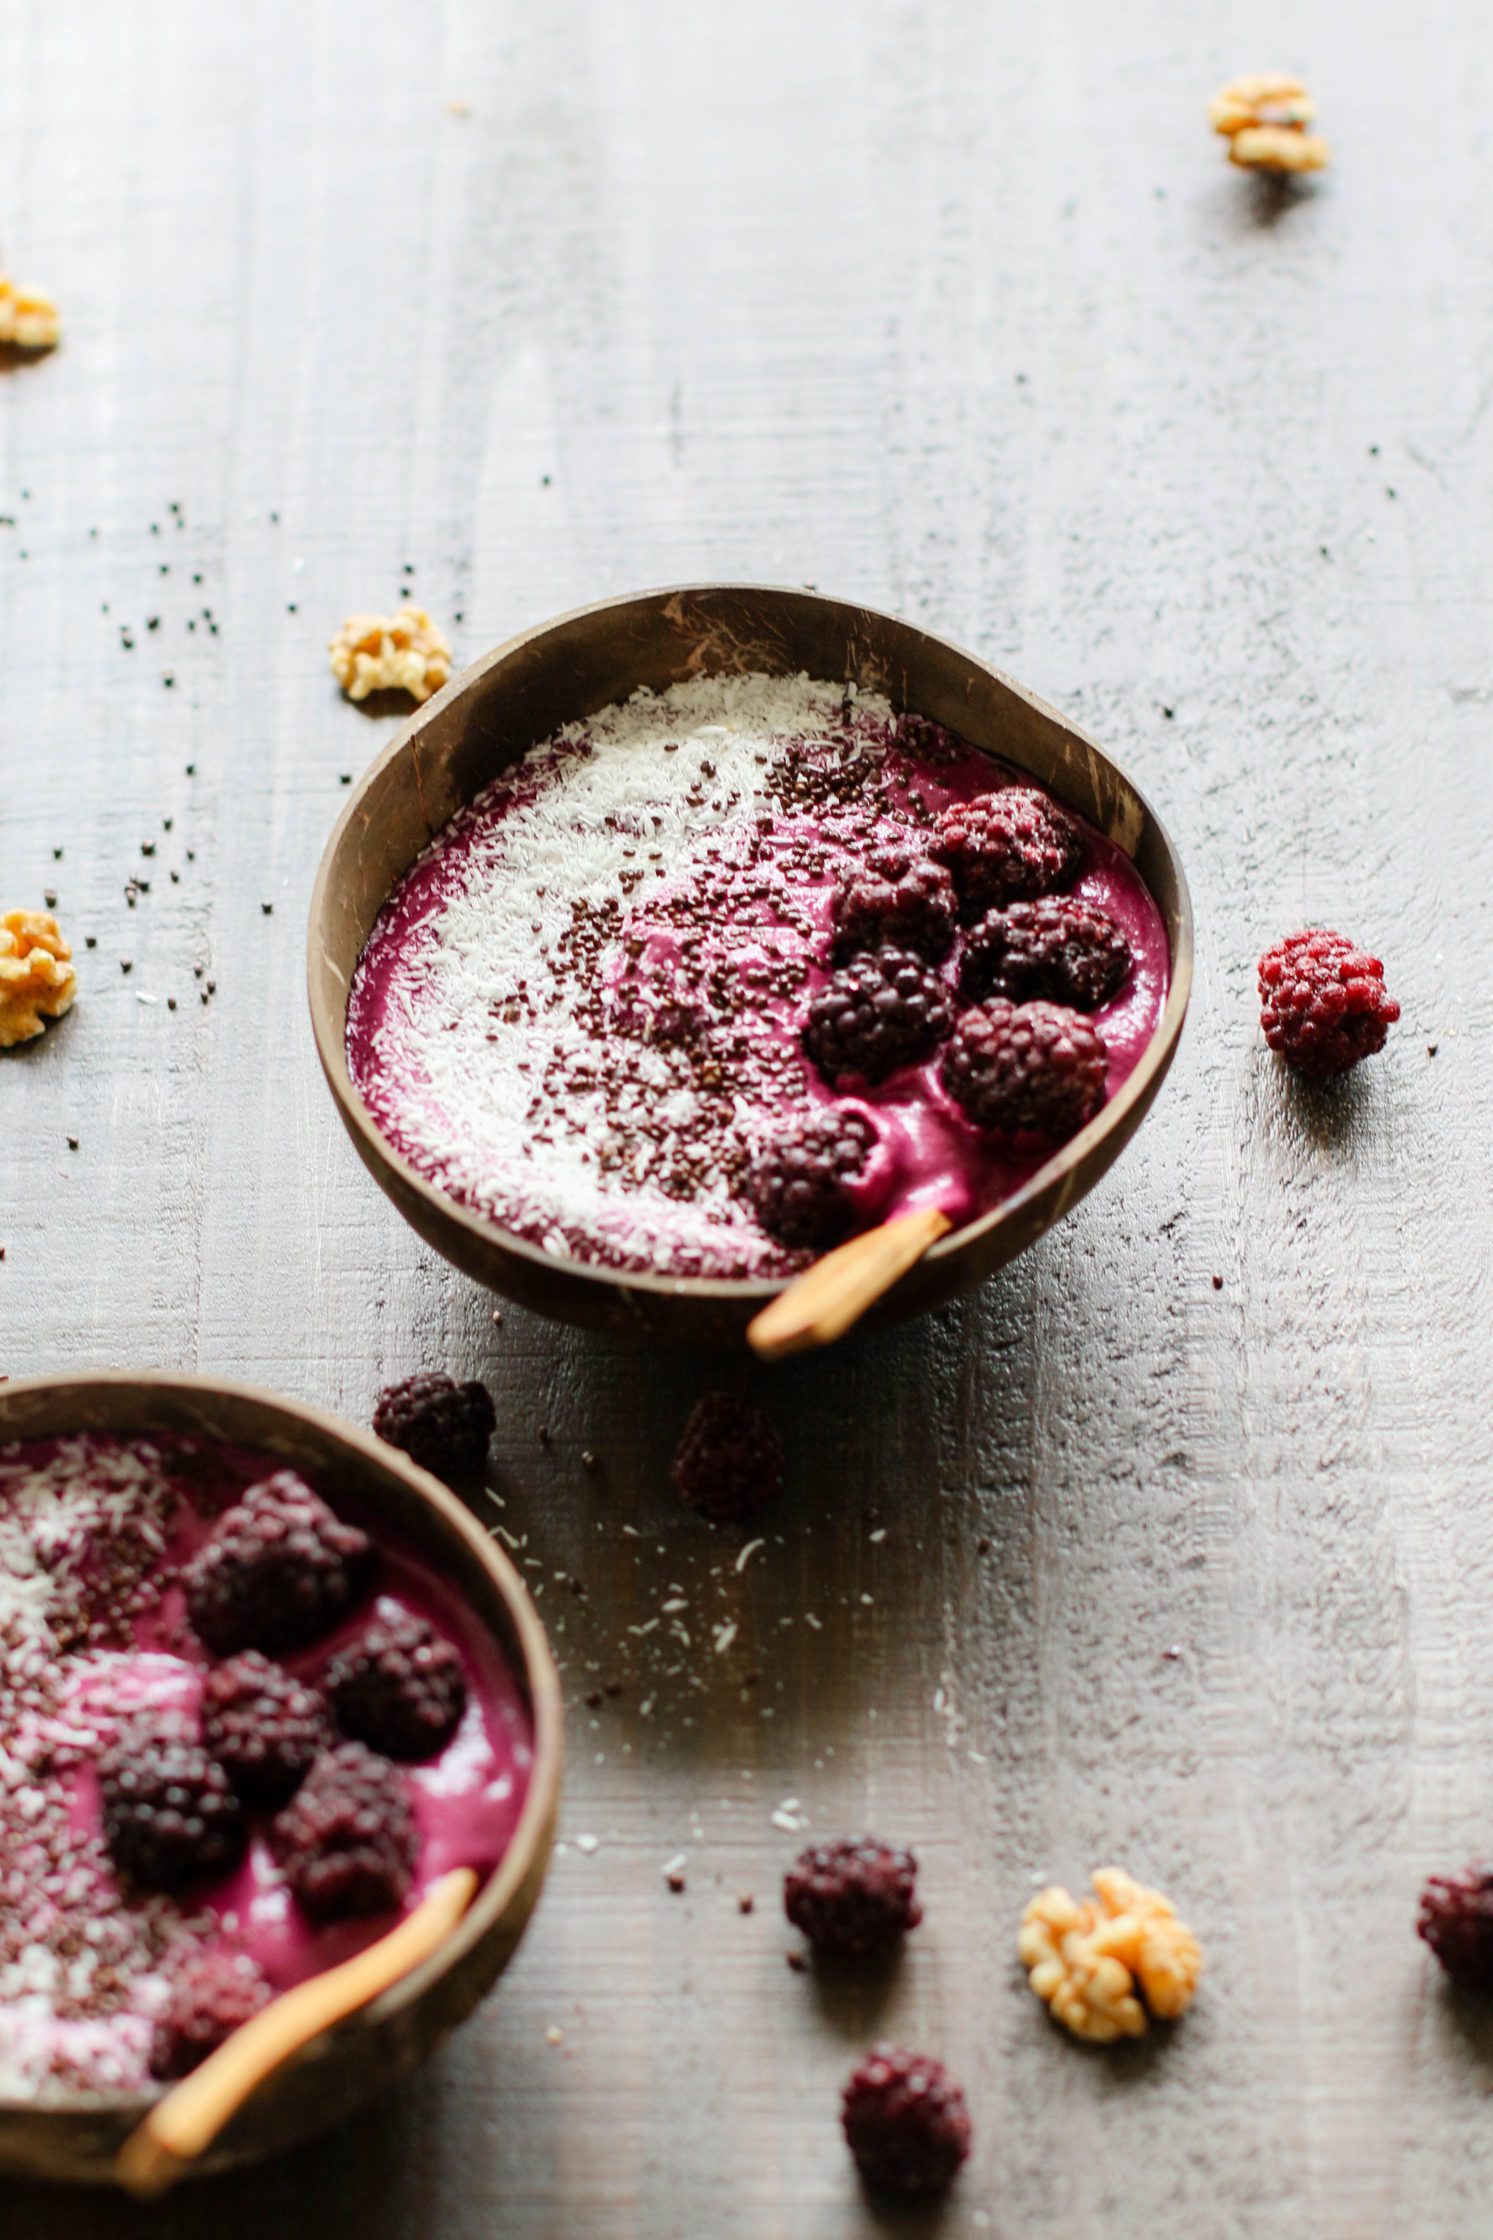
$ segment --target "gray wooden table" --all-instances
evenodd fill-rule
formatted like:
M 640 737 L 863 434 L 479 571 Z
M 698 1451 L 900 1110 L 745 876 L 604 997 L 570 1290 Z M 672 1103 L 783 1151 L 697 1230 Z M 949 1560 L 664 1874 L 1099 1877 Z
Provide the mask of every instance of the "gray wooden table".
M 365 1418 L 381 1383 L 422 1363 L 488 1378 L 501 1411 L 493 1478 L 565 1668 L 572 1742 L 562 1848 L 528 1942 L 496 1997 L 419 2080 L 365 2122 L 277 2167 L 145 2213 L 14 2188 L 0 2214 L 14 2240 L 90 2235 L 810 2239 L 906 2226 L 863 2205 L 835 2130 L 838 2082 L 870 2035 L 892 2031 L 944 2054 L 968 2085 L 978 2152 L 938 2230 L 1010 2240 L 1457 2240 L 1487 2231 L 1493 2034 L 1446 2001 L 1411 1931 L 1420 1876 L 1493 1846 L 1493 1516 L 1487 1346 L 1493 1107 L 1489 926 L 1491 37 L 1472 0 L 1100 5 L 1098 0 L 773 0 L 667 9 L 643 0 L 245 0 L 0 0 L 0 246 L 14 273 L 55 289 L 69 322 L 55 359 L 0 372 L 0 906 L 56 901 L 82 952 L 83 994 L 69 1023 L 0 1067 L 0 1365 L 12 1373 L 116 1363 L 239 1373 Z M 1191 869 L 1201 942 L 1194 1013 L 1161 1105 L 1118 1170 L 1063 1228 L 962 1309 L 757 1380 L 792 1446 L 793 1494 L 750 1563 L 675 1509 L 664 1474 L 681 1415 L 714 1372 L 504 1313 L 417 1245 L 353 1160 L 316 1074 L 301 991 L 304 907 L 341 784 L 389 734 L 336 697 L 323 644 L 344 613 L 415 588 L 468 655 L 570 603 L 674 578 L 800 579 L 907 613 L 979 648 L 1091 726 L 1160 805 Z M 1206 1994 L 1174 2038 L 1096 2058 L 1052 2030 L 1013 1967 L 1013 1923 L 1033 1884 L 1114 1858 L 1173 1893 L 1210 1948 Z M 1335 1098 L 1294 1089 L 1258 1043 L 1252 961 L 1268 937 L 1308 920 L 1342 924 L 1382 952 L 1405 1013 L 1387 1056 Z M 916 1846 L 928 1915 L 899 1969 L 867 1980 L 790 1973 L 777 1901 L 784 1801 L 814 1835 L 870 1825 Z M 1228 169 L 1201 113 L 1220 77 L 1276 63 L 1310 74 L 1339 160 L 1317 192 L 1280 202 Z

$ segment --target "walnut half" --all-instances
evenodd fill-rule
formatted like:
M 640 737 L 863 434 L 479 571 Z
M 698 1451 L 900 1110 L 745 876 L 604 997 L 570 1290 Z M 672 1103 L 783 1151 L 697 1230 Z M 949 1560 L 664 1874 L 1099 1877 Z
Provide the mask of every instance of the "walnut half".
M 448 681 L 451 673 L 451 647 L 425 610 L 406 604 L 389 616 L 359 614 L 349 617 L 329 646 L 331 672 L 350 699 L 361 702 L 373 692 L 403 689 L 421 704 Z
M 0 1048 L 10 1047 L 42 1034 L 45 1020 L 59 1018 L 70 1009 L 76 994 L 76 975 L 71 963 L 71 952 L 54 917 L 42 912 L 12 911 L 0 916 Z
M 1331 157 L 1326 140 L 1307 129 L 1316 117 L 1316 105 L 1302 80 L 1290 73 L 1251 73 L 1229 82 L 1209 101 L 1208 116 L 1215 131 L 1229 139 L 1229 160 L 1244 168 L 1287 174 L 1325 169 Z
M 55 302 L 39 289 L 18 287 L 5 273 L 0 273 L 0 342 L 19 349 L 40 351 L 54 348 L 60 339 L 61 319 Z
M 1175 2020 L 1192 2002 L 1204 1964 L 1201 1945 L 1162 1894 L 1143 1886 L 1121 1870 L 1107 1867 L 1092 1874 L 1095 1899 L 1081 1903 L 1059 1886 L 1051 1886 L 1034 1897 L 1023 1914 L 1017 1946 L 1033 1992 L 1047 2004 L 1053 2016 L 1077 2037 L 1097 2044 L 1144 2035 L 1152 2018 Z

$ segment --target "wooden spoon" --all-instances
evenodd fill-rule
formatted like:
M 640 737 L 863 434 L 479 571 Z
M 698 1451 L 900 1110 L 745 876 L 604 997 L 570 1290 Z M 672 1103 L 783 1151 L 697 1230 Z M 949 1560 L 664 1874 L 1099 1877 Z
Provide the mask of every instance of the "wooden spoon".
M 238 2029 L 194 2071 L 162 2097 L 121 2147 L 114 2166 L 117 2181 L 138 2198 L 152 2199 L 166 2192 L 261 2084 L 308 2042 L 368 2003 L 425 1960 L 438 1948 L 469 1907 L 479 1882 L 474 1870 L 460 1867 L 433 1883 L 418 1906 L 390 1932 L 351 1958 L 284 1993 Z
M 770 1360 L 828 1343 L 840 1337 L 952 1227 L 951 1219 L 938 1208 L 926 1208 L 877 1226 L 830 1252 L 784 1289 L 747 1327 L 747 1340 L 759 1357 Z

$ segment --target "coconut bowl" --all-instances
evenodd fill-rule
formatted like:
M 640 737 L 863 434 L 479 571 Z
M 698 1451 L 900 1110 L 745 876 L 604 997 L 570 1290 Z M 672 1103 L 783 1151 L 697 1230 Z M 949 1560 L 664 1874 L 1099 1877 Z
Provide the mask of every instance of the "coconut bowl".
M 344 2024 L 315 2041 L 259 2090 L 191 2171 L 200 2175 L 246 2165 L 291 2147 L 358 2110 L 412 2070 L 467 2016 L 509 1962 L 538 1898 L 551 1851 L 562 1767 L 562 1695 L 544 1631 L 514 1567 L 447 1489 L 393 1448 L 325 1413 L 246 1385 L 172 1376 L 87 1373 L 0 1383 L 0 1442 L 84 1431 L 129 1435 L 190 1433 L 262 1450 L 286 1464 L 323 1475 L 373 1520 L 398 1528 L 450 1581 L 495 1640 L 526 1699 L 534 1724 L 534 1759 L 528 1795 L 508 1849 L 457 1927 L 433 1957 Z M 0 2174 L 79 2183 L 107 2182 L 118 2147 L 147 2111 L 156 2094 L 77 2094 L 55 2099 L 0 2099 Z
M 849 681 L 948 727 L 974 746 L 1033 778 L 1099 828 L 1131 858 L 1164 915 L 1173 959 L 1168 1000 L 1148 1046 L 1117 1095 L 1013 1196 L 944 1238 L 867 1317 L 868 1326 L 935 1308 L 983 1282 L 1065 1215 L 1109 1168 L 1149 1110 L 1176 1050 L 1192 984 L 1192 919 L 1186 880 L 1175 849 L 1150 805 L 1101 747 L 1067 719 L 975 655 L 897 618 L 813 592 L 750 585 L 696 585 L 601 601 L 525 632 L 475 661 L 407 722 L 354 788 L 322 858 L 309 916 L 309 998 L 319 1057 L 337 1109 L 359 1155 L 393 1204 L 426 1242 L 480 1283 L 548 1316 L 671 1343 L 727 1348 L 744 1345 L 746 1326 L 783 1286 L 782 1279 L 725 1280 L 622 1272 L 551 1254 L 456 1202 L 420 1175 L 385 1139 L 352 1083 L 345 1050 L 349 987 L 362 950 L 390 892 L 446 821 L 538 741 L 646 686 L 658 690 L 698 674 L 765 672 Z

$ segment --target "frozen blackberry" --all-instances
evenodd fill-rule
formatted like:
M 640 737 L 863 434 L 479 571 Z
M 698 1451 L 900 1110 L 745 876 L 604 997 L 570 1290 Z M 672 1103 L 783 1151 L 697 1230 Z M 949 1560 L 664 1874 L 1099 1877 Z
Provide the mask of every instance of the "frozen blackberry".
M 1262 956 L 1257 970 L 1265 1041 L 1303 1075 L 1318 1080 L 1340 1075 L 1385 1046 L 1388 1027 L 1400 1018 L 1400 1007 L 1383 986 L 1383 964 L 1340 934 L 1315 928 L 1285 937 Z
M 211 1537 L 186 1566 L 183 1576 L 188 1616 L 199 1638 L 215 1653 L 223 1656 L 248 1647 L 277 1651 L 301 1645 L 325 1631 L 347 1607 L 372 1550 L 366 1533 L 341 1521 L 296 1472 L 284 1470 L 253 1486 L 220 1519 Z
M 209 1670 L 203 1684 L 201 1714 L 203 1742 L 242 1799 L 253 1804 L 280 1805 L 293 1793 L 320 1749 L 331 1739 L 322 1696 L 259 1652 L 250 1649 Z
M 852 2073 L 844 2091 L 842 2120 L 846 2139 L 863 2178 L 874 2188 L 901 2195 L 924 2195 L 941 2191 L 950 2184 L 970 2152 L 971 2126 L 962 2090 L 938 2060 L 883 2043 L 871 2049 Z
M 790 1247 L 820 1250 L 841 1240 L 856 1226 L 858 1208 L 851 1186 L 863 1172 L 877 1142 L 876 1130 L 866 1115 L 849 1107 L 827 1107 L 783 1129 L 760 1149 L 748 1178 L 748 1191 L 760 1224 L 769 1234 Z
M 270 2001 L 272 1988 L 248 1954 L 219 1947 L 193 1950 L 173 1973 L 167 2005 L 158 2018 L 151 2046 L 150 2065 L 153 2076 L 167 2081 L 185 2076 Z
M 179 1729 L 135 1721 L 126 1725 L 98 1762 L 104 1842 L 117 1870 L 143 1889 L 174 1891 L 200 1878 L 223 1873 L 235 1863 L 243 1850 L 244 1832 L 240 1803 L 225 1773 L 207 1751 Z
M 1066 1142 L 1093 1118 L 1104 1102 L 1106 1065 L 1104 1045 L 1091 1025 L 1073 1010 L 1043 1000 L 1016 1006 L 999 996 L 960 1015 L 943 1057 L 940 1076 L 946 1089 L 974 1122 L 1018 1149 L 1041 1149 Z
M 269 1842 L 295 1898 L 307 1915 L 322 1920 L 380 1913 L 398 1906 L 408 1891 L 418 1851 L 418 1833 L 403 1778 L 395 1766 L 357 1741 L 346 1741 L 320 1754 L 295 1797 L 272 1822 Z
M 949 807 L 941 813 L 931 853 L 951 871 L 958 892 L 962 917 L 969 922 L 994 907 L 1051 893 L 1071 884 L 1081 865 L 1084 845 L 1081 829 L 1067 811 L 1034 787 L 1011 786 Z
M 433 1756 L 453 1734 L 466 1702 L 466 1678 L 459 1652 L 421 1617 L 393 1606 L 389 1615 L 375 1620 L 329 1663 L 325 1685 L 342 1731 L 391 1758 L 416 1762 Z
M 836 954 L 842 958 L 889 945 L 919 954 L 935 964 L 947 956 L 955 941 L 956 901 L 951 874 L 941 865 L 902 849 L 888 848 L 872 852 L 865 864 L 844 870 L 832 907 Z
M 902 949 L 885 948 L 842 965 L 812 997 L 803 1034 L 805 1050 L 830 1082 L 858 1078 L 874 1084 L 902 1066 L 927 1058 L 949 1031 L 951 1012 L 948 990 L 939 975 L 922 958 Z
M 863 1956 L 895 1946 L 923 1917 L 915 1892 L 917 1865 L 911 1853 L 867 1835 L 810 1847 L 802 1853 L 785 1875 L 784 1902 L 787 1919 L 823 1951 L 850 1956 Z
M 496 1413 L 490 1394 L 479 1380 L 459 1383 L 442 1371 L 414 1375 L 384 1389 L 374 1410 L 373 1429 L 380 1438 L 406 1452 L 417 1464 L 444 1480 L 470 1478 L 482 1472 L 496 1423 Z
M 784 1476 L 784 1454 L 778 1435 L 764 1412 L 754 1402 L 722 1391 L 703 1396 L 691 1413 L 675 1454 L 670 1476 L 682 1502 L 712 1523 L 740 1522 L 780 1495 Z
M 1018 1003 L 1037 998 L 1049 999 L 1091 1013 L 1116 993 L 1130 968 L 1131 956 L 1125 937 L 1107 912 L 1080 897 L 1047 896 L 989 913 L 970 933 L 961 959 L 960 994 L 971 1003 L 996 995 Z
M 1423 1887 L 1416 1928 L 1453 1981 L 1466 1988 L 1481 1991 L 1493 1989 L 1493 1868 L 1476 1864 L 1457 1876 L 1432 1876 Z

